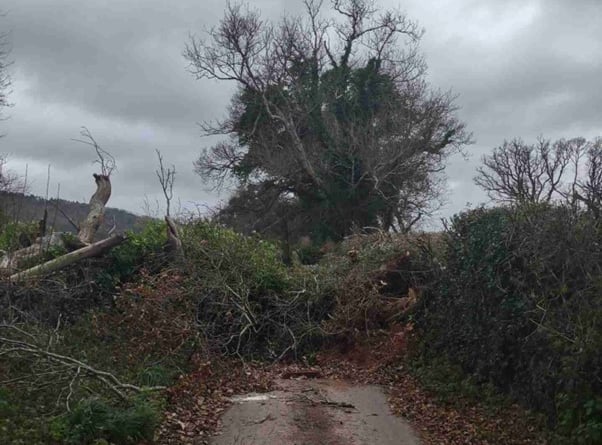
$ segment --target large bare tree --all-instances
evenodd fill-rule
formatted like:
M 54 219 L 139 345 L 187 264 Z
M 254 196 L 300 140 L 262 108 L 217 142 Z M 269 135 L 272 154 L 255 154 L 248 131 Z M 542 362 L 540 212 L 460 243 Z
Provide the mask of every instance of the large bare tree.
M 513 204 L 562 202 L 577 208 L 582 207 L 597 217 L 602 216 L 602 137 L 589 141 L 583 138 L 563 139 L 552 141 L 540 137 L 535 144 L 529 144 L 519 139 L 504 142 L 501 146 L 495 148 L 491 154 L 483 157 L 483 165 L 477 169 L 478 174 L 474 179 L 476 184 L 482 187 L 494 202 Z
M 576 144 L 583 144 L 580 140 L 567 141 L 561 140 L 553 143 L 540 137 L 536 144 L 527 144 L 520 139 L 505 142 L 499 147 L 495 148 L 492 154 L 483 157 L 483 166 L 477 169 L 478 174 L 475 178 L 476 184 L 486 190 L 491 199 L 502 202 L 549 202 L 557 190 L 565 171 L 570 164 L 572 147 Z
M 304 16 L 287 17 L 274 24 L 262 19 L 258 12 L 243 6 L 229 4 L 220 23 L 203 38 L 192 37 L 184 51 L 195 77 L 232 81 L 239 87 L 225 120 L 203 125 L 208 134 L 223 134 L 231 136 L 204 152 L 196 163 L 197 173 L 219 185 L 234 178 L 240 182 L 242 194 L 252 184 L 267 186 L 281 199 L 271 200 L 277 205 L 295 200 L 299 207 L 313 222 L 308 227 L 328 227 L 332 238 L 343 236 L 354 227 L 376 226 L 386 229 L 396 228 L 407 229 L 425 213 L 440 191 L 438 174 L 443 170 L 445 157 L 471 140 L 463 124 L 456 119 L 452 94 L 432 90 L 425 81 L 426 66 L 417 49 L 423 30 L 399 11 L 380 9 L 370 0 L 333 0 L 327 12 L 321 0 L 306 0 Z

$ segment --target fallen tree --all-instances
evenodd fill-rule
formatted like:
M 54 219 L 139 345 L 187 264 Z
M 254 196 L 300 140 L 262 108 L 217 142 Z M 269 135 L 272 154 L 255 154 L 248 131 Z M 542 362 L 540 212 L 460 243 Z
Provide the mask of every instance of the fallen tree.
M 9 281 L 19 281 L 56 271 L 83 259 L 101 255 L 121 243 L 126 239 L 124 235 L 113 236 L 97 242 L 93 242 L 96 234 L 104 219 L 105 208 L 112 191 L 110 177 L 115 168 L 115 161 L 112 155 L 101 148 L 85 126 L 80 134 L 86 139 L 76 141 L 84 143 L 93 147 L 97 156 L 96 162 L 100 164 L 101 174 L 93 173 L 96 189 L 89 202 L 89 211 L 87 217 L 78 225 L 78 232 L 76 236 L 70 233 L 52 233 L 47 235 L 42 232 L 32 245 L 6 254 L 0 261 L 0 273 L 9 276 Z M 51 249 L 63 250 L 67 253 L 51 260 L 43 261 Z M 29 267 L 25 270 L 18 271 L 23 267 Z
M 20 281 L 42 275 L 59 270 L 67 266 L 83 259 L 99 256 L 125 241 L 126 235 L 114 235 L 110 237 L 68 253 L 51 260 L 28 269 L 14 274 L 9 277 L 9 281 Z

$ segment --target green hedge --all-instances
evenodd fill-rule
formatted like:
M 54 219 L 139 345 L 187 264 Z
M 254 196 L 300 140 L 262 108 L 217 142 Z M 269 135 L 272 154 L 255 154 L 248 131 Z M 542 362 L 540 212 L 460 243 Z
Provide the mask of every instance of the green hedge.
M 424 335 L 424 354 L 432 356 L 445 355 L 483 382 L 490 382 L 531 406 L 546 413 L 553 424 L 574 443 L 597 443 L 602 437 L 602 224 L 590 216 L 564 207 L 543 205 L 518 208 L 478 208 L 453 217 L 445 235 L 446 253 L 445 264 L 435 285 L 426 295 L 417 311 L 416 319 Z

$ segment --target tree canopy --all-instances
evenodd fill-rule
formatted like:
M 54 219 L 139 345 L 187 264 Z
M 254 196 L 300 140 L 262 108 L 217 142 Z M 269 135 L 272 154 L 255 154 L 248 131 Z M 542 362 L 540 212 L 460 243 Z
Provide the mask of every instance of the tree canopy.
M 317 238 L 339 239 L 355 228 L 375 227 L 387 230 L 407 230 L 432 209 L 441 190 L 441 181 L 446 157 L 470 141 L 470 136 L 455 115 L 454 97 L 450 93 L 432 90 L 425 80 L 426 66 L 418 51 L 422 30 L 398 11 L 382 11 L 368 0 L 334 0 L 326 12 L 322 1 L 306 0 L 303 17 L 286 17 L 274 24 L 263 20 L 258 12 L 239 5 L 229 5 L 218 26 L 212 29 L 205 38 L 191 38 L 184 52 L 196 77 L 234 81 L 239 88 L 223 121 L 205 125 L 204 130 L 211 134 L 225 134 L 229 138 L 204 151 L 195 164 L 198 174 L 219 184 L 235 178 L 238 189 L 229 206 L 260 200 L 257 215 L 260 219 L 269 216 L 296 222 L 300 230 Z M 232 218 L 254 209 L 244 207 L 224 209 Z M 272 220 L 263 225 L 274 226 L 278 222 Z

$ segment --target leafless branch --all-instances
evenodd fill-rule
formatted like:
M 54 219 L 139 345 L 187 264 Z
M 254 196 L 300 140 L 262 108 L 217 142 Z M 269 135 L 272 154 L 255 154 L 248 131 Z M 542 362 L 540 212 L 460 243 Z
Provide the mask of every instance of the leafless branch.
M 155 171 L 160 183 L 166 202 L 166 216 L 170 218 L 170 207 L 171 201 L 173 197 L 173 187 L 175 179 L 176 170 L 173 164 L 169 167 L 166 168 L 163 161 L 163 157 L 160 151 L 157 149 L 156 151 L 159 163 L 159 168 Z
M 602 145 L 600 137 L 590 142 L 583 138 L 561 139 L 554 142 L 540 138 L 536 144 L 529 145 L 518 139 L 508 142 L 496 148 L 492 154 L 483 158 L 483 166 L 477 169 L 479 174 L 475 179 L 475 183 L 487 191 L 491 199 L 499 202 L 514 203 L 546 203 L 561 200 L 574 207 L 583 206 L 597 217 L 601 216 L 602 206 Z M 582 168 L 582 162 L 585 158 L 585 169 Z
M 123 382 L 113 374 L 106 371 L 100 370 L 78 359 L 51 351 L 49 348 L 38 346 L 33 340 L 36 337 L 27 332 L 27 337 L 31 338 L 32 340 L 27 341 L 17 337 L 0 336 L 0 355 L 7 357 L 19 356 L 33 362 L 42 361 L 51 363 L 57 367 L 55 371 L 72 376 L 69 385 L 68 403 L 73 390 L 73 385 L 76 380 L 83 377 L 95 379 L 101 383 L 121 399 L 126 399 L 126 393 L 129 391 L 140 392 L 144 390 L 157 391 L 165 388 L 160 386 L 150 387 L 140 387 L 127 383 Z M 8 332 L 14 331 L 19 335 L 23 335 L 23 330 L 15 326 L 3 324 L 0 328 Z
M 101 174 L 106 177 L 110 177 L 111 173 L 116 169 L 116 164 L 115 159 L 110 153 L 105 150 L 101 148 L 94 138 L 91 133 L 86 127 L 82 127 L 80 134 L 84 139 L 73 139 L 73 140 L 93 147 L 96 153 L 98 159 L 93 162 L 100 164 L 101 168 Z

